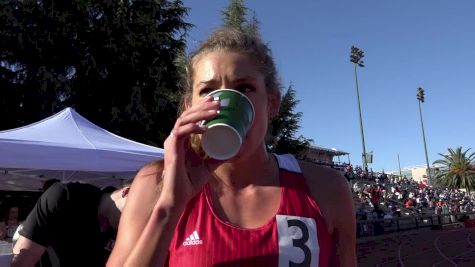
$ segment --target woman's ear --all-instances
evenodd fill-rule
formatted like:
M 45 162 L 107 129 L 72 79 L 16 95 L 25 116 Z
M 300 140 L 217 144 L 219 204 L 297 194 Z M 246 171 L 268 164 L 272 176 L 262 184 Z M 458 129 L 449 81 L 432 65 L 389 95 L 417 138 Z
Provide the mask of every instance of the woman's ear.
M 273 92 L 268 94 L 268 115 L 270 120 L 272 120 L 276 118 L 278 116 L 280 107 L 281 99 L 280 89 L 279 91 L 278 89 Z

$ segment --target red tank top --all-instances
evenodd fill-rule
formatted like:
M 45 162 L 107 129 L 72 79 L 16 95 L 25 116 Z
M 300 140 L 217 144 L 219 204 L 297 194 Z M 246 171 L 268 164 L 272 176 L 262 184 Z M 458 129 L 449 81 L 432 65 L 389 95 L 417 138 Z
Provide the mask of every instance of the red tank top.
M 278 159 L 280 168 L 281 202 L 277 214 L 267 223 L 259 228 L 251 229 L 240 228 L 222 220 L 215 214 L 208 184 L 188 205 L 179 220 L 169 248 L 168 266 L 287 266 L 328 266 L 329 262 L 332 241 L 319 208 L 309 192 L 306 182 L 295 159 L 289 155 L 279 155 Z

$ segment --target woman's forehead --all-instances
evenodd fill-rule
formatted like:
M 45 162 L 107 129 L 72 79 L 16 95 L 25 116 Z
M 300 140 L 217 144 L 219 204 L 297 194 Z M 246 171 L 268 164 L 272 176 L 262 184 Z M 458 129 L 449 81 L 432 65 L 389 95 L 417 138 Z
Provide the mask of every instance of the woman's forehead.
M 247 55 L 242 53 L 226 51 L 214 51 L 201 56 L 194 65 L 195 83 L 200 83 L 223 78 L 232 79 L 257 78 L 258 76 L 262 76 L 258 64 Z

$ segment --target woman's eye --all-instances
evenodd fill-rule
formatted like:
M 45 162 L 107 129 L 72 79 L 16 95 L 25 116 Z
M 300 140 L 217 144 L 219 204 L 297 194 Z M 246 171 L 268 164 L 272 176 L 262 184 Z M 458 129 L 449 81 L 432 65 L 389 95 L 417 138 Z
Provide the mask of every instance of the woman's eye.
M 199 96 L 202 97 L 213 91 L 215 89 L 207 88 L 203 88 L 205 89 L 201 89 L 199 93 Z
M 238 86 L 237 85 L 236 90 L 241 92 L 242 93 L 246 93 L 255 91 L 255 87 L 251 85 L 247 84 L 242 84 Z

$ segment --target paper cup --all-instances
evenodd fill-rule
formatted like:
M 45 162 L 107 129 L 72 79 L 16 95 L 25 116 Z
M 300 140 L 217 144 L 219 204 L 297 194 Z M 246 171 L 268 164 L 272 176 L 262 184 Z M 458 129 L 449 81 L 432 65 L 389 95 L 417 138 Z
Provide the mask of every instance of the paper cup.
M 219 89 L 208 94 L 220 101 L 220 107 L 218 116 L 212 120 L 203 122 L 208 128 L 206 132 L 202 135 L 201 144 L 204 151 L 210 157 L 219 160 L 226 160 L 235 156 L 239 151 L 242 143 L 254 119 L 254 108 L 251 102 L 245 95 L 238 91 L 231 89 Z

